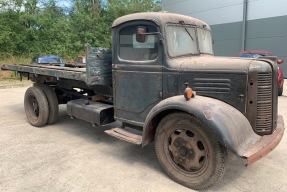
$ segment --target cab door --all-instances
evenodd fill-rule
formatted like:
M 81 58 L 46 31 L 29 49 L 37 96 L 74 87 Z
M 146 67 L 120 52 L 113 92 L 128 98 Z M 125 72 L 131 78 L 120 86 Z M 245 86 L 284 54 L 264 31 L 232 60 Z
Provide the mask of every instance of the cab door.
M 113 62 L 113 83 L 114 105 L 115 118 L 124 122 L 138 125 L 142 125 L 146 116 L 152 107 L 158 103 L 162 98 L 162 53 L 159 41 L 160 37 L 156 32 L 159 32 L 159 28 L 155 23 L 147 21 L 140 21 L 132 22 L 125 23 L 113 30 L 114 55 Z M 145 42 L 138 42 L 136 36 L 137 27 L 144 27 L 150 35 L 146 35 Z

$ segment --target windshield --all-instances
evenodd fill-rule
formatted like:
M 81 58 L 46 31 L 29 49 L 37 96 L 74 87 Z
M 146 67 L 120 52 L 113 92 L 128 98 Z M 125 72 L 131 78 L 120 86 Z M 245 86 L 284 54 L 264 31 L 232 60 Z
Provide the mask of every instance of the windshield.
M 210 31 L 204 29 L 198 28 L 197 28 L 199 43 L 199 48 L 201 53 L 213 54 L 212 43 L 212 39 Z
M 167 25 L 166 27 L 167 41 L 169 56 L 174 57 L 186 55 L 194 55 L 202 53 L 213 54 L 212 49 L 212 41 L 211 36 L 209 31 L 203 29 L 199 29 L 199 27 L 196 31 L 196 27 L 192 26 L 184 25 L 186 26 L 180 25 Z M 197 35 L 196 33 L 197 30 Z

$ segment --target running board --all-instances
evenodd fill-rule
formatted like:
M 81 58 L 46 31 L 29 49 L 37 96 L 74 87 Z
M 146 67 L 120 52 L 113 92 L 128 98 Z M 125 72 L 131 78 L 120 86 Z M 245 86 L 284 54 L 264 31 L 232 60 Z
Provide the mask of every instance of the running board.
M 122 128 L 114 128 L 112 129 L 104 131 L 109 135 L 117 138 L 134 144 L 141 145 L 142 143 L 142 136 L 134 133 L 132 133 Z

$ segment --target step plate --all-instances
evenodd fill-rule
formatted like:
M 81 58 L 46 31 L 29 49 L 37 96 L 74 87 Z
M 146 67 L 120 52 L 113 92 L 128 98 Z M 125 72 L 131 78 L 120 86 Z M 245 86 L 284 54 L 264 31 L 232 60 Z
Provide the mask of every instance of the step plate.
M 135 134 L 121 128 L 114 128 L 112 129 L 104 131 L 109 135 L 117 138 L 134 144 L 141 145 L 142 143 L 142 136 L 140 135 Z

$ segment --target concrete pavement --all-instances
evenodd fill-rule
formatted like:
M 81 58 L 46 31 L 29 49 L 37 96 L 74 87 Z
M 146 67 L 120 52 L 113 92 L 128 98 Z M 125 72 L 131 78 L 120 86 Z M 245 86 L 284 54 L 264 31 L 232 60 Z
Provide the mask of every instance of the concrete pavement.
M 103 127 L 94 127 L 89 123 L 76 119 L 70 119 L 66 114 L 65 105 L 60 106 L 60 115 L 56 124 L 42 128 L 36 128 L 30 125 L 26 119 L 23 106 L 23 99 L 26 87 L 0 89 L 0 191 L 27 191 L 31 192 L 60 191 L 99 191 L 116 192 L 136 191 L 140 192 L 147 191 L 167 192 L 179 191 L 183 192 L 192 190 L 178 184 L 169 178 L 158 163 L 153 144 L 144 148 L 116 139 L 105 134 L 104 130 L 117 125 L 115 124 Z M 248 167 L 243 166 L 243 161 L 229 152 L 226 172 L 223 178 L 216 184 L 205 191 L 230 191 L 234 192 L 249 191 L 259 191 L 263 192 L 276 191 L 287 191 L 287 132 L 278 147 L 262 159 Z M 285 85 L 283 96 L 279 97 L 279 113 L 283 115 L 287 122 L 287 89 Z

